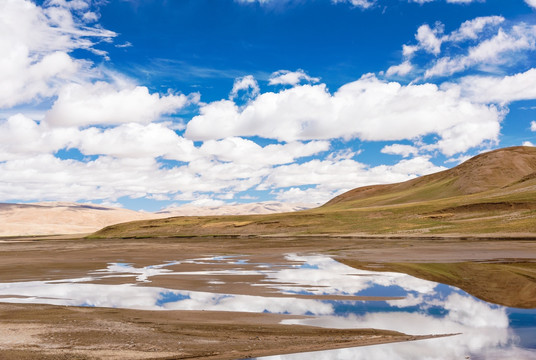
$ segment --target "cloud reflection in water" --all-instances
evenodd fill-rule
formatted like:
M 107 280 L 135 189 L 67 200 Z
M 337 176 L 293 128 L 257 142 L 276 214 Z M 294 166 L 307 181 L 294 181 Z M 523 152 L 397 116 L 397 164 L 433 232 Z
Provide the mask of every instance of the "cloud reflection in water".
M 126 308 L 145 310 L 199 310 L 216 311 L 265 312 L 298 315 L 315 315 L 308 318 L 285 320 L 284 324 L 298 324 L 342 328 L 372 328 L 393 330 L 415 335 L 426 334 L 461 334 L 446 338 L 400 344 L 347 349 L 334 352 L 278 357 L 282 359 L 423 359 L 462 359 L 466 357 L 492 359 L 492 354 L 504 354 L 507 358 L 536 359 L 535 353 L 516 345 L 518 337 L 510 324 L 509 314 L 516 311 L 481 301 L 456 288 L 419 279 L 405 274 L 385 272 L 376 272 L 354 269 L 325 256 L 306 256 L 288 255 L 286 261 L 279 264 L 249 263 L 250 259 L 243 257 L 211 257 L 140 267 L 123 263 L 113 263 L 82 278 L 48 281 L 0 283 L 0 300 L 5 302 L 28 303 L 44 303 L 58 305 Z M 330 300 L 226 294 L 168 289 L 160 287 L 138 286 L 135 282 L 148 284 L 153 276 L 214 276 L 213 282 L 220 280 L 222 275 L 251 275 L 262 276 L 263 280 L 252 286 L 266 286 L 287 294 L 372 296 L 394 298 L 380 301 Z M 187 271 L 174 271 L 169 268 L 180 269 L 183 264 L 211 265 L 215 270 Z M 116 285 L 88 283 L 105 278 L 124 279 L 125 283 Z

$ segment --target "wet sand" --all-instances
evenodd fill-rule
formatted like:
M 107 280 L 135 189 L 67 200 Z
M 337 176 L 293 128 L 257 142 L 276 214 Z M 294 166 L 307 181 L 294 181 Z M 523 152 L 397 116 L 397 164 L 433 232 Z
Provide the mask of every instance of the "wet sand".
M 381 330 L 338 330 L 298 326 L 278 325 L 285 315 L 197 311 L 145 311 L 117 309 L 10 304 L 0 303 L 0 359 L 172 359 L 193 358 L 236 359 L 266 355 L 338 348 L 417 339 L 417 337 Z M 137 267 L 164 263 L 166 261 L 190 259 L 216 255 L 249 255 L 258 262 L 280 263 L 287 253 L 310 254 L 325 254 L 342 261 L 356 261 L 374 264 L 401 262 L 429 262 L 536 261 L 536 242 L 530 240 L 468 239 L 449 238 L 445 239 L 382 239 L 318 237 L 300 238 L 197 238 L 92 240 L 57 238 L 3 238 L 0 244 L 0 282 L 62 279 L 86 276 L 91 271 L 106 268 L 107 263 L 116 262 L 134 263 Z M 188 290 L 271 296 L 276 296 L 276 292 L 266 287 L 252 287 L 258 278 L 228 277 L 220 279 L 226 284 L 214 284 L 214 277 L 195 276 L 191 277 L 155 276 L 149 285 Z M 199 264 L 191 264 L 191 270 L 199 270 Z

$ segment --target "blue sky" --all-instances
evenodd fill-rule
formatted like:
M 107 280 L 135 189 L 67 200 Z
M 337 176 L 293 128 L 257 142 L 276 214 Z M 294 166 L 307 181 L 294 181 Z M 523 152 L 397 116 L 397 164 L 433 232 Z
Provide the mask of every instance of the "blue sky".
M 272 200 L 321 204 L 339 193 L 359 186 L 401 181 L 454 166 L 473 155 L 499 147 L 536 144 L 536 0 L 177 0 L 173 1 L 7 0 L 0 5 L 0 202 L 67 201 L 91 202 L 152 211 L 187 204 L 204 206 Z

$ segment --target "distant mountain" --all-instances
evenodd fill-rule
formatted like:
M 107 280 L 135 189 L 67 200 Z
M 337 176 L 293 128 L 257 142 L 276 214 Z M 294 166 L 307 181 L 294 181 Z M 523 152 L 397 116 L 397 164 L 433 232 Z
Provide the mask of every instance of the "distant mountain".
M 80 234 L 91 233 L 109 225 L 138 220 L 157 219 L 172 216 L 228 215 L 237 214 L 267 214 L 279 212 L 285 212 L 302 210 L 314 206 L 306 204 L 288 204 L 276 202 L 267 202 L 218 206 L 220 207 L 183 206 L 166 209 L 155 213 L 134 211 L 126 209 L 90 204 L 85 204 L 66 202 L 43 202 L 26 204 L 0 203 L 0 236 L 48 235 L 55 234 Z
M 164 220 L 151 220 L 110 226 L 94 234 L 95 237 L 134 236 L 237 235 L 252 235 L 275 234 L 281 235 L 338 234 L 366 236 L 371 234 L 416 236 L 443 235 L 455 236 L 471 234 L 485 236 L 536 236 L 536 147 L 511 147 L 483 153 L 451 169 L 397 184 L 367 186 L 354 189 L 336 197 L 321 207 L 293 213 L 247 216 L 210 216 L 191 219 L 176 217 Z
M 215 206 L 204 206 L 184 205 L 176 207 L 170 207 L 154 213 L 158 215 L 165 215 L 166 217 L 177 216 L 197 216 L 220 215 L 242 215 L 265 214 L 291 212 L 305 210 L 317 206 L 313 204 L 299 203 L 284 203 L 272 201 L 265 202 L 238 204 Z
M 158 217 L 149 213 L 143 213 L 125 209 L 108 207 L 98 205 L 61 202 L 41 202 L 43 203 L 20 204 L 0 203 L 0 236 L 44 235 L 59 234 L 91 233 L 105 226 L 121 222 L 153 218 Z

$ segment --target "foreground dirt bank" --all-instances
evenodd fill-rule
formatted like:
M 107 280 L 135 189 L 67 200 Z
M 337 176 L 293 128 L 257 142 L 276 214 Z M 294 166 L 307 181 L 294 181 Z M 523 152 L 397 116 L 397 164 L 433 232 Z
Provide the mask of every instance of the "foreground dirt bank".
M 281 315 L 216 312 L 189 312 L 181 311 L 165 312 L 30 305 L 0 304 L 0 359 L 169 359 L 194 358 L 235 359 L 273 354 L 327 349 L 417 339 L 403 334 L 376 330 L 338 330 L 278 325 Z M 3 238 L 0 244 L 0 282 L 72 278 L 86 275 L 93 270 L 105 268 L 107 263 L 120 261 L 143 266 L 159 264 L 165 261 L 196 258 L 211 255 L 250 255 L 267 262 L 290 253 L 308 254 L 321 253 L 358 267 L 376 268 L 391 270 L 394 263 L 433 263 L 454 264 L 462 261 L 469 264 L 489 263 L 502 264 L 527 264 L 529 271 L 536 260 L 536 242 L 519 240 L 457 239 L 385 239 L 306 237 L 293 238 L 214 238 L 114 239 L 94 240 L 54 238 Z M 207 279 L 199 278 L 182 281 L 162 276 L 153 278 L 152 286 L 163 286 L 192 290 L 231 291 L 261 295 L 267 295 L 262 288 L 245 290 L 238 280 L 225 288 L 210 288 Z M 487 286 L 483 271 L 472 287 Z M 471 266 L 458 269 L 464 277 L 473 277 Z M 447 270 L 440 268 L 437 272 L 444 276 L 450 276 Z M 530 284 L 536 281 L 526 274 L 522 276 Z M 416 275 L 427 278 L 425 271 Z M 503 296 L 497 287 L 497 296 Z M 520 269 L 514 266 L 512 272 Z
M 348 330 L 321 329 L 302 326 L 286 326 L 277 324 L 285 317 L 277 315 L 221 312 L 173 311 L 145 311 L 93 308 L 62 307 L 41 305 L 24 305 L 0 304 L 0 358 L 5 359 L 180 359 L 194 358 L 215 359 L 236 359 L 277 354 L 283 352 L 294 352 L 319 350 L 420 339 L 428 337 L 409 336 L 394 332 L 369 329 Z

